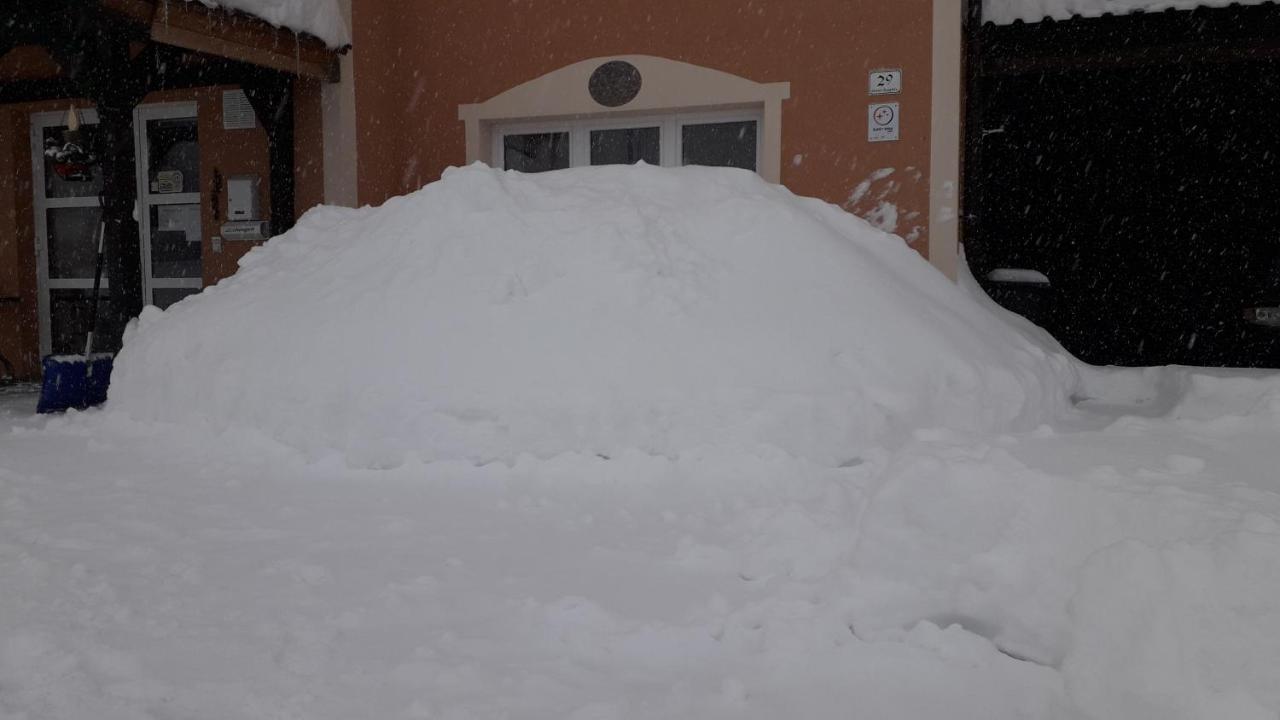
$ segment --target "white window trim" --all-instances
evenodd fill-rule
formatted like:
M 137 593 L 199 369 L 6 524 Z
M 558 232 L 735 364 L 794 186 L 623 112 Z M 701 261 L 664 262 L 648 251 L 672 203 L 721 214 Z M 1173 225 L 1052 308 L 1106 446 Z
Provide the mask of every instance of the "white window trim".
M 789 82 L 760 83 L 724 72 L 645 54 L 593 58 L 574 63 L 512 88 L 481 103 L 459 105 L 459 118 L 465 125 L 468 163 L 494 160 L 494 129 L 526 124 L 565 127 L 581 120 L 599 124 L 619 117 L 623 126 L 633 126 L 637 119 L 687 114 L 720 113 L 751 113 L 757 121 L 757 171 L 767 182 L 780 182 L 782 102 L 791 96 Z M 640 71 L 643 82 L 638 96 L 619 108 L 607 108 L 592 100 L 587 89 L 590 76 L 603 63 L 617 60 L 629 62 Z
M 590 132 L 598 130 L 659 127 L 661 165 L 665 167 L 679 167 L 683 157 L 683 130 L 684 126 L 730 122 L 756 122 L 756 172 L 760 172 L 763 149 L 763 131 L 764 114 L 762 110 L 736 110 L 613 117 L 609 115 L 552 121 L 497 123 L 492 128 L 490 153 L 486 164 L 499 169 L 505 167 L 504 142 L 506 137 L 512 135 L 551 133 L 568 133 L 570 145 L 570 167 L 590 166 Z

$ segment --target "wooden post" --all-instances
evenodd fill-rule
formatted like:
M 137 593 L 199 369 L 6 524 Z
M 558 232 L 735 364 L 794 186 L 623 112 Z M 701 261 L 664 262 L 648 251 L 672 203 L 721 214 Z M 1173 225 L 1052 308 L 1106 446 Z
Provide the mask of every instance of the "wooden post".
M 109 337 L 117 337 L 128 320 L 139 314 L 144 304 L 139 224 L 135 216 L 137 178 L 135 161 L 136 153 L 133 128 L 133 111 L 137 103 L 125 98 L 97 98 L 100 132 L 106 148 L 110 148 L 103 158 L 104 184 L 101 200 L 105 235 L 106 273 L 110 280 L 109 301 L 102 323 Z
M 247 96 L 268 135 L 270 164 L 269 184 L 271 205 L 270 229 L 273 236 L 281 234 L 293 227 L 295 220 L 295 80 L 293 76 L 264 71 L 258 80 L 245 84 L 244 88 Z

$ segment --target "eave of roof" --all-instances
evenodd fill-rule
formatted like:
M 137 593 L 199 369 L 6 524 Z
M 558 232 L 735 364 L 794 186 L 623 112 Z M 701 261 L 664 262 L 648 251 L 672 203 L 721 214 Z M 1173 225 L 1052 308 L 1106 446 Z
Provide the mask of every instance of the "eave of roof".
M 209 7 L 199 2 L 173 2 L 169 0 L 103 0 L 104 7 L 132 18 L 136 22 L 148 27 L 147 33 L 154 41 L 200 52 L 250 63 L 294 74 L 335 81 L 338 65 L 335 53 L 345 52 L 346 48 L 332 48 L 320 38 L 273 25 L 257 16 L 220 7 Z
M 1035 23 L 1047 20 L 1067 20 L 1077 17 L 1098 17 L 1106 15 L 1124 15 L 1139 12 L 1158 12 L 1166 10 L 1192 10 L 1203 7 L 1216 8 L 1238 5 L 1259 5 L 1272 3 L 1276 0 L 983 0 L 983 22 L 1005 25 L 1017 22 Z
M 332 50 L 341 51 L 351 45 L 351 32 L 338 0 L 186 0 L 190 2 L 197 2 L 209 8 L 241 13 L 255 17 L 275 27 L 314 37 L 322 41 Z

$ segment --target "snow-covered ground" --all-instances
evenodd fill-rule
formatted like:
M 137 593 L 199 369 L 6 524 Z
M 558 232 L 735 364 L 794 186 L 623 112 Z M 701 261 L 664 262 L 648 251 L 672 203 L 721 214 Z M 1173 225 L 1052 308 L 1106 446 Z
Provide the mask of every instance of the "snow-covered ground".
M 743 172 L 641 168 L 517 176 L 472 167 L 380 210 L 320 211 L 252 256 L 234 281 L 146 318 L 129 335 L 107 408 L 50 419 L 31 416 L 32 394 L 0 394 L 0 720 L 435 718 L 833 718 L 1276 719 L 1280 709 L 1280 376 L 1185 369 L 1105 370 L 1078 366 L 1041 334 L 940 278 L 899 241 L 816 201 L 800 200 Z M 659 351 L 628 356 L 649 342 L 690 366 L 685 373 Z M 357 340 L 369 363 L 334 340 Z
M 1276 472 L 1276 391 L 1205 380 L 1185 415 L 1083 411 L 1057 428 L 989 438 L 923 431 L 906 447 L 846 468 L 820 467 L 779 453 L 666 459 L 632 452 L 612 459 L 574 455 L 476 467 L 466 463 L 407 464 L 391 471 L 350 470 L 341 463 L 308 464 L 294 451 L 236 436 L 204 437 L 187 429 L 30 418 L 31 395 L 0 399 L 0 718 L 778 718 L 1275 718 L 1280 706 L 1280 487 Z M 1271 406 L 1248 408 L 1269 391 Z

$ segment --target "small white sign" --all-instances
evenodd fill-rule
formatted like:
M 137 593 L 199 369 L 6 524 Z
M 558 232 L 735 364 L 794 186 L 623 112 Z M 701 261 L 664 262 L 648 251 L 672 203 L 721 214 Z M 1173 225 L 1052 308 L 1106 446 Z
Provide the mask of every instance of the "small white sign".
M 874 96 L 879 95 L 891 95 L 902 94 L 902 71 L 898 69 L 873 70 L 869 75 L 869 94 Z
M 899 141 L 899 103 L 874 103 L 869 105 L 868 118 L 868 142 L 874 142 Z
M 184 180 L 182 172 L 177 170 L 164 170 L 157 173 L 156 179 L 152 184 L 152 192 L 159 194 L 170 194 L 182 192 L 184 187 Z

